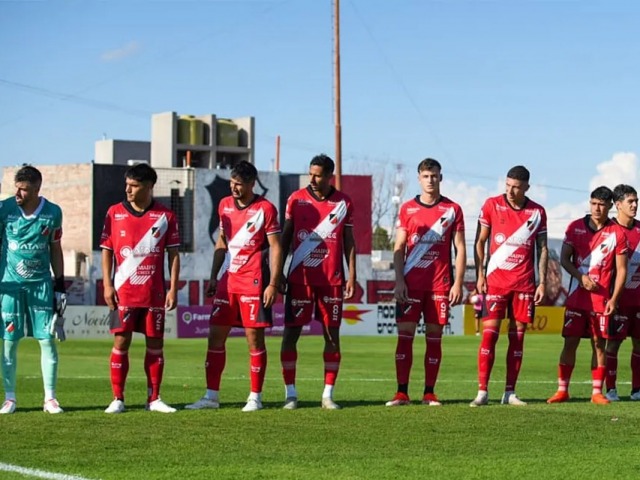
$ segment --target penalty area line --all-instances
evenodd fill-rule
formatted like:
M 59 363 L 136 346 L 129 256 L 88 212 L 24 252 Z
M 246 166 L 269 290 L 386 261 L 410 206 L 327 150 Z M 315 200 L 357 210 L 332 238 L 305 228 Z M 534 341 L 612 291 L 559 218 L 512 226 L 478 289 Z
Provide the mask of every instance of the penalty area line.
M 87 478 L 73 475 L 64 474 L 29 468 L 19 466 L 0 462 L 0 471 L 15 473 L 25 476 L 37 478 L 41 478 L 51 480 L 92 480 Z

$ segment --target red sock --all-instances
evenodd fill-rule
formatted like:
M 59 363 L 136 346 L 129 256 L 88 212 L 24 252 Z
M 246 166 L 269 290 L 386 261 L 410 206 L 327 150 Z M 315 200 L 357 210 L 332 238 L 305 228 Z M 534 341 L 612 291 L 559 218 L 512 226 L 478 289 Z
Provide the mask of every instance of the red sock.
M 409 383 L 409 378 L 412 365 L 413 355 L 413 344 L 414 336 L 409 334 L 399 333 L 398 336 L 395 357 L 395 361 L 397 381 L 398 385 L 405 385 Z
M 297 351 L 281 351 L 280 356 L 282 369 L 282 373 L 285 385 L 295 385 L 297 356 Z
M 525 330 L 510 330 L 508 335 L 509 343 L 507 354 L 507 367 L 505 391 L 515 391 L 515 388 L 522 363 Z
M 207 350 L 205 366 L 207 389 L 211 390 L 220 391 L 221 376 L 226 364 L 226 350 L 223 346 L 222 350 Z
M 265 376 L 267 364 L 267 353 L 266 348 L 262 350 L 250 350 L 250 378 L 251 392 L 261 394 Z
M 606 374 L 606 366 L 599 366 L 591 370 L 592 378 L 592 395 L 598 394 L 602 394 L 602 388 Z
M 426 349 L 424 362 L 425 378 L 425 387 L 434 388 L 437 380 L 442 357 L 441 339 L 441 334 L 434 332 L 432 333 L 428 333 L 426 337 Z
M 341 357 L 341 352 L 323 352 L 324 366 L 324 375 L 325 385 L 335 385 L 336 379 L 337 378 L 340 365 Z
M 573 365 L 559 364 L 558 369 L 558 391 L 567 392 L 568 390 L 571 377 L 574 366 Z
M 158 399 L 159 397 L 160 386 L 162 382 L 164 363 L 163 350 L 161 349 L 156 350 L 152 349 L 147 349 L 145 354 L 144 365 L 148 387 L 150 391 L 148 401 L 149 403 Z
M 617 371 L 618 359 L 617 354 L 607 353 L 606 356 L 606 384 L 607 390 L 616 388 L 617 376 Z
M 481 343 L 478 355 L 478 371 L 479 389 L 481 390 L 488 391 L 488 386 L 491 372 L 495 358 L 495 346 L 499 336 L 498 330 L 490 327 L 488 327 L 483 330 Z
M 128 351 L 124 350 L 120 350 L 113 348 L 111 353 L 110 362 L 110 373 L 112 389 L 115 398 L 124 401 L 124 390 L 129 367 L 129 360 Z
M 640 354 L 633 352 L 632 351 L 631 360 L 632 384 L 632 390 L 640 389 Z

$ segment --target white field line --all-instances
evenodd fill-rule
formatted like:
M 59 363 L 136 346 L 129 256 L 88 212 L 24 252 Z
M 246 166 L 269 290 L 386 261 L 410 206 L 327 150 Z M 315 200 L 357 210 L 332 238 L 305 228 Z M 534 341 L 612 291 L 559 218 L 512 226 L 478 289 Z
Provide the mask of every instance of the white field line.
M 16 465 L 8 464 L 0 462 L 0 471 L 4 471 L 18 474 L 30 477 L 41 478 L 51 480 L 90 480 L 90 479 L 83 477 L 58 473 L 23 467 Z

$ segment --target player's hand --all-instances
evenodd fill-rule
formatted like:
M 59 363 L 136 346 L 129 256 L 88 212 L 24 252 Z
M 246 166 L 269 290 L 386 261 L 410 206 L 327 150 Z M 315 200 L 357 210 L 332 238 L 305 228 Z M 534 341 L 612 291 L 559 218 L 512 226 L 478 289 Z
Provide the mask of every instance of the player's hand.
M 57 292 L 57 290 L 54 294 L 54 311 L 61 317 L 63 316 L 66 309 L 67 304 L 67 300 L 66 293 L 62 292 Z
M 55 337 L 55 338 L 61 342 L 66 340 L 66 335 L 64 329 L 64 317 L 56 312 L 54 312 L 50 326 L 49 333 Z
M 584 273 L 581 277 L 581 282 L 580 282 L 583 288 L 588 291 L 595 291 L 597 288 L 597 283 L 589 276 L 585 274 Z
M 177 305 L 177 291 L 171 289 L 167 292 L 165 302 L 165 310 L 169 311 L 175 309 Z
M 459 304 L 462 300 L 463 295 L 462 292 L 462 286 L 454 283 L 449 293 L 449 302 L 450 306 L 454 306 Z
M 355 279 L 351 278 L 349 278 L 346 283 L 344 290 L 343 298 L 346 300 L 350 299 L 354 296 L 355 292 L 355 283 L 356 283 Z
M 270 308 L 274 304 L 277 297 L 278 291 L 274 284 L 269 284 L 266 288 L 263 293 L 263 304 L 265 308 Z
M 397 278 L 394 289 L 394 297 L 396 301 L 403 304 L 408 301 L 408 290 L 404 278 Z
M 118 302 L 117 293 L 113 286 L 104 286 L 104 299 L 106 303 L 110 310 L 116 310 Z
M 544 299 L 546 294 L 545 288 L 545 284 L 539 284 L 536 289 L 534 295 L 534 301 L 535 305 L 540 305 Z
M 281 274 L 278 283 L 278 291 L 283 295 L 285 295 L 287 291 L 287 280 L 285 276 Z
M 215 295 L 217 287 L 217 279 L 213 278 L 214 279 L 210 279 L 205 293 L 207 297 L 212 297 Z
M 477 288 L 478 293 L 486 294 L 487 292 L 487 288 L 486 279 L 483 275 L 478 277 L 476 285 L 476 290 Z
M 605 306 L 605 309 L 603 313 L 606 316 L 612 315 L 617 309 L 617 305 L 610 299 L 611 300 L 608 300 Z

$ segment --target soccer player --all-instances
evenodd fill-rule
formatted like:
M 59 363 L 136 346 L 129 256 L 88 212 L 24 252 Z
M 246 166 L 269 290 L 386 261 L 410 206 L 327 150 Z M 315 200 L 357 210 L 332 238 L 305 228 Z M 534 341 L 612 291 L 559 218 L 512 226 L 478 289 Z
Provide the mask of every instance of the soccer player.
M 253 192 L 258 173 L 254 165 L 243 160 L 233 168 L 230 175 L 231 196 L 225 197 L 219 204 L 220 231 L 214 250 L 212 269 L 207 291 L 207 296 L 214 296 L 205 366 L 207 388 L 204 397 L 184 408 L 192 409 L 219 408 L 219 392 L 222 373 L 226 362 L 226 340 L 232 327 L 244 327 L 249 349 L 251 391 L 242 412 L 250 412 L 262 409 L 262 390 L 267 364 L 264 328 L 271 326 L 271 309 L 278 292 L 278 276 L 282 261 L 279 226 L 276 207 L 266 199 Z M 269 252 L 269 261 L 267 261 L 267 248 Z
M 563 332 L 564 344 L 558 367 L 558 390 L 546 403 L 560 403 L 569 400 L 569 384 L 576 359 L 576 352 L 582 337 L 591 339 L 592 351 L 591 371 L 592 375 L 592 391 L 591 402 L 597 404 L 608 404 L 609 400 L 602 394 L 602 388 L 605 377 L 605 342 L 609 333 L 610 323 L 625 285 L 627 262 L 627 243 L 624 233 L 615 222 L 608 218 L 613 196 L 612 191 L 604 185 L 593 190 L 590 197 L 590 214 L 571 222 L 567 228 L 561 251 L 561 264 L 571 277 L 564 318 Z
M 508 316 L 509 322 L 505 391 L 501 399 L 502 404 L 522 406 L 527 404 L 516 396 L 515 389 L 523 357 L 524 338 L 527 326 L 534 318 L 534 306 L 541 303 L 544 297 L 548 255 L 547 240 L 547 222 L 545 209 L 525 196 L 529 186 L 530 172 L 523 166 L 516 166 L 507 171 L 506 194 L 487 199 L 481 210 L 475 248 L 475 260 L 478 292 L 485 294 L 487 314 L 483 319 L 483 329 L 478 357 L 479 392 L 469 406 L 476 407 L 488 404 L 488 385 L 495 357 L 495 346 L 498 339 L 502 319 Z M 535 285 L 535 254 L 538 260 L 538 286 Z M 485 266 L 487 244 L 489 259 Z
M 398 338 L 395 356 L 397 393 L 385 406 L 398 406 L 410 404 L 408 387 L 413 358 L 413 343 L 417 325 L 422 317 L 425 325 L 426 347 L 424 360 L 425 380 L 422 404 L 440 406 L 440 401 L 434 392 L 442 357 L 441 346 L 443 327 L 448 321 L 449 307 L 462 301 L 462 287 L 466 263 L 466 254 L 463 213 L 459 205 L 440 193 L 441 165 L 437 160 L 427 158 L 419 163 L 417 170 L 422 193 L 400 207 L 394 253 L 394 266 L 396 278 L 394 295 L 397 301 L 396 315 Z M 455 278 L 452 277 L 452 245 L 455 249 Z
M 138 163 L 125 171 L 125 200 L 110 207 L 107 213 L 101 238 L 104 297 L 106 303 L 113 312 L 111 319 L 111 331 L 114 335 L 114 344 L 110 359 L 110 374 L 114 399 L 104 412 L 110 414 L 122 413 L 125 409 L 124 389 L 129 368 L 129 350 L 134 330 L 145 335 L 146 349 L 144 364 L 148 388 L 147 411 L 170 413 L 177 411 L 162 401 L 160 393 L 164 364 L 163 348 L 165 317 L 165 310 L 176 309 L 180 261 L 178 249 L 180 242 L 177 221 L 174 213 L 153 198 L 153 189 L 157 179 L 156 171 L 146 163 Z M 164 269 L 165 250 L 167 251 L 170 276 L 170 290 L 165 290 Z
M 637 213 L 638 201 L 637 192 L 632 186 L 621 184 L 615 187 L 613 191 L 613 198 L 618 213 L 614 220 L 624 232 L 627 240 L 628 254 L 627 276 L 624 289 L 621 295 L 618 309 L 609 325 L 608 337 L 606 344 L 606 383 L 607 389 L 606 398 L 610 401 L 620 401 L 616 386 L 619 345 L 628 334 L 632 340 L 631 366 L 632 380 L 631 400 L 640 400 L 640 222 L 635 219 Z
M 322 153 L 311 160 L 309 168 L 309 186 L 292 193 L 287 202 L 282 238 L 283 259 L 292 247 L 287 281 L 288 285 L 285 306 L 285 322 L 281 350 L 281 361 L 285 387 L 285 409 L 297 409 L 298 396 L 295 384 L 297 356 L 297 344 L 303 325 L 308 324 L 313 317 L 324 325 L 324 389 L 320 406 L 326 409 L 340 409 L 339 405 L 333 401 L 333 392 L 341 360 L 339 329 L 342 318 L 343 299 L 350 299 L 355 292 L 356 278 L 356 249 L 353 231 L 353 207 L 349 196 L 335 189 L 330 183 L 333 176 L 334 161 Z M 343 273 L 343 255 L 348 264 L 348 277 Z
M 16 385 L 17 351 L 19 340 L 28 335 L 38 340 L 41 352 L 41 366 L 44 388 L 44 400 L 43 411 L 52 414 L 64 413 L 56 397 L 58 358 L 57 348 L 53 340 L 55 335 L 63 341 L 62 317 L 66 304 L 63 256 L 61 244 L 62 230 L 62 212 L 59 206 L 38 195 L 43 181 L 41 172 L 33 166 L 25 165 L 18 170 L 14 177 L 16 192 L 14 197 L 0 202 L 0 286 L 1 324 L 4 347 L 2 366 L 5 400 L 0 408 L 0 414 L 14 414 L 16 407 Z M 52 283 L 51 272 L 54 278 Z

